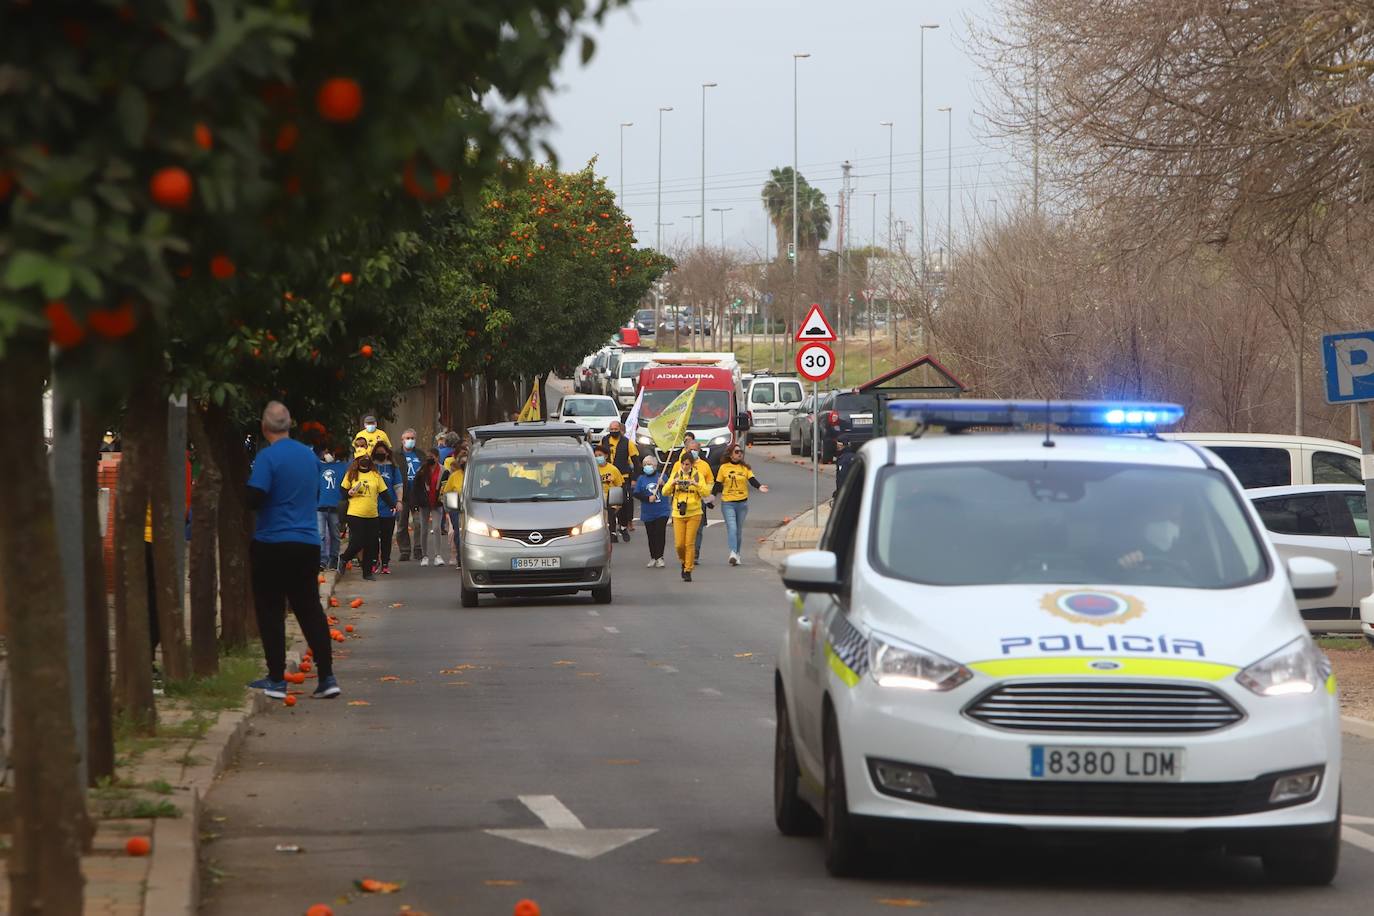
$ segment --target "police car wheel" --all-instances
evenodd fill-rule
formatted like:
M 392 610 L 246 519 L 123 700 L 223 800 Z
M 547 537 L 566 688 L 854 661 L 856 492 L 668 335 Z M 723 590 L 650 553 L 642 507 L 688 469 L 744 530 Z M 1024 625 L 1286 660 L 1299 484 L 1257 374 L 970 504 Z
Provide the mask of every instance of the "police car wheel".
M 778 829 L 784 836 L 810 836 L 818 834 L 821 825 L 816 813 L 798 795 L 800 771 L 792 736 L 786 700 L 780 683 L 776 689 L 776 713 L 774 775 L 774 806 L 775 822 Z
M 1273 846 L 1261 856 L 1265 873 L 1272 882 L 1286 885 L 1325 886 L 1333 881 L 1338 869 L 1341 842 L 1340 831 L 1340 815 L 1325 829 L 1320 839 L 1314 840 L 1307 838 Z
M 473 608 L 478 606 L 479 602 L 479 596 L 477 591 L 460 586 L 460 603 L 463 608 Z
M 837 725 L 832 711 L 827 708 L 825 715 L 824 746 L 824 762 L 825 768 L 824 819 L 825 861 L 827 870 L 833 877 L 851 877 L 861 875 L 867 860 L 865 835 L 850 813 L 848 806 L 843 762 Z

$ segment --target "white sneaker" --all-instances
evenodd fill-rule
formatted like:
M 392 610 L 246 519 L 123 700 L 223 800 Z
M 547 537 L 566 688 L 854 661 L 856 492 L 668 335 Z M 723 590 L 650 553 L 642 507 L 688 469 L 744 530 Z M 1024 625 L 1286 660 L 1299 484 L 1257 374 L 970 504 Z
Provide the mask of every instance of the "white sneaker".
M 420 565 L 423 567 L 430 565 L 430 560 L 428 556 L 421 558 Z
M 665 568 L 665 561 L 662 557 L 656 560 L 655 565 L 658 568 Z
M 646 568 L 653 568 L 657 566 L 657 561 L 652 558 L 646 563 Z
M 729 565 L 734 566 L 738 566 L 740 559 L 738 554 L 734 552 L 731 552 L 728 559 Z
M 434 566 L 444 566 L 445 562 L 441 555 L 434 558 Z

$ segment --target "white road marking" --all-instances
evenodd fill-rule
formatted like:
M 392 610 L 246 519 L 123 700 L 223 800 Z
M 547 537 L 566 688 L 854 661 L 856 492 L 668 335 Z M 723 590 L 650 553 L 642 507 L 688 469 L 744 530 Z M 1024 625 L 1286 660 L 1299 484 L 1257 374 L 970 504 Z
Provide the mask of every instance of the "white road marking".
M 1374 825 L 1374 817 L 1363 816 L 1347 814 L 1342 814 L 1342 823 L 1366 825 Z
M 613 626 L 606 626 L 602 629 L 611 634 L 619 634 L 620 632 L 618 628 Z
M 768 717 L 761 717 L 756 720 L 760 725 L 769 728 L 775 728 L 777 724 L 775 719 Z
M 1374 852 L 1374 835 L 1369 834 L 1351 827 L 1342 827 L 1341 836 L 1344 841 L 1370 852 Z
M 717 698 L 722 697 L 723 693 L 718 689 L 706 687 L 708 688 L 701 688 L 700 692 L 708 697 Z
M 600 616 L 599 611 L 593 610 L 588 610 L 588 615 L 591 616 L 596 617 Z
M 518 797 L 546 826 L 541 829 L 488 829 L 487 834 L 587 860 L 591 860 L 620 847 L 657 832 L 655 828 L 615 829 L 587 829 L 577 817 L 553 795 L 534 795 Z
M 654 666 L 666 673 L 675 674 L 680 671 L 674 666 L 665 664 Z

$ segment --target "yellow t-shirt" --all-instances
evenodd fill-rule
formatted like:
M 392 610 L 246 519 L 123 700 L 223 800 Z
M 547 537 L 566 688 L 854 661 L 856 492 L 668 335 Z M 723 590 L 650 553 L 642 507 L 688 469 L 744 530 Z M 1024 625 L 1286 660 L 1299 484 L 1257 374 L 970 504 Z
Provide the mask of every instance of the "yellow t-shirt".
M 378 518 L 378 500 L 381 493 L 385 488 L 385 481 L 376 470 L 364 473 L 360 472 L 351 480 L 345 476 L 344 485 L 345 491 L 352 491 L 356 486 L 357 494 L 349 493 L 347 514 L 359 518 Z
M 608 462 L 598 467 L 602 483 L 604 496 L 609 496 L 609 492 L 612 487 L 623 486 L 625 478 L 623 474 L 613 465 Z
M 708 487 L 708 495 L 715 482 L 715 477 L 708 462 L 704 459 L 698 457 L 695 462 L 695 468 L 698 474 L 706 483 Z M 673 465 L 670 474 L 678 468 L 681 464 L 680 457 Z
M 460 492 L 462 488 L 465 476 L 464 468 L 453 467 L 441 490 L 441 494 L 453 492 Z
M 697 460 L 689 472 L 680 463 L 676 465 L 660 490 L 662 498 L 669 500 L 672 506 L 671 513 L 673 518 L 685 518 L 703 514 L 702 504 L 705 498 L 709 496 L 713 483 L 710 470 L 705 461 Z M 679 487 L 679 481 L 684 485 Z
M 747 500 L 749 496 L 749 481 L 755 477 L 751 469 L 742 463 L 734 463 L 727 461 L 721 464 L 716 480 L 722 485 L 721 495 L 723 501 L 728 502 Z
M 369 433 L 366 429 L 361 430 L 355 435 L 354 439 L 361 437 L 367 442 L 367 448 L 369 452 L 374 448 L 378 441 L 384 443 L 390 451 L 392 448 L 392 444 L 387 433 L 379 428 L 374 432 Z

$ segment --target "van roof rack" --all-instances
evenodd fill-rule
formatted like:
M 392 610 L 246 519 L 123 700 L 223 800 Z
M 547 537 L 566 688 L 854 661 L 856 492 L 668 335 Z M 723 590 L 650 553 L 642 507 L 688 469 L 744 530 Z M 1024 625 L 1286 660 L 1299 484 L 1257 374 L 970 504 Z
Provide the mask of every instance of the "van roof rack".
M 501 439 L 530 439 L 569 438 L 579 442 L 589 441 L 590 435 L 588 428 L 577 424 L 542 421 L 514 421 L 470 428 L 471 436 L 479 443 Z

